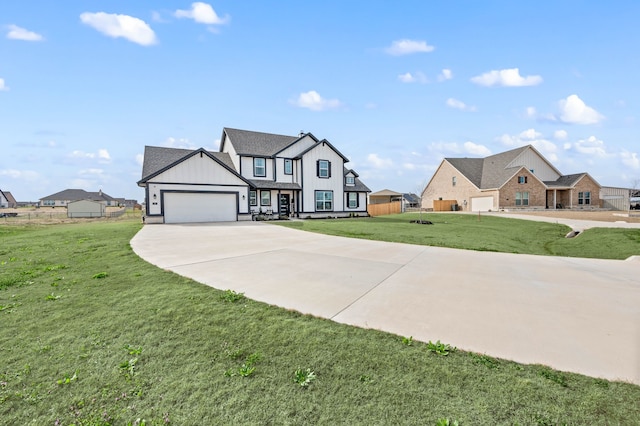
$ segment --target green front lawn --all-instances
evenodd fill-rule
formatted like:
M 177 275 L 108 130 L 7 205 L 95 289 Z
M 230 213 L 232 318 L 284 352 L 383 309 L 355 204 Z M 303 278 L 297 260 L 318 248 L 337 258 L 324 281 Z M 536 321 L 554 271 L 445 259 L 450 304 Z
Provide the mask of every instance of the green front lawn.
M 448 213 L 422 213 L 422 220 L 432 221 L 433 225 L 422 225 L 409 222 L 420 219 L 419 213 L 406 213 L 404 214 L 364 218 L 309 220 L 301 221 L 277 221 L 272 223 L 297 229 L 325 234 L 384 241 L 464 249 L 525 254 L 614 259 L 625 259 L 633 255 L 640 255 L 640 229 L 626 229 L 604 228 L 590 229 L 571 239 L 564 238 L 571 230 L 568 226 L 552 223 L 488 216 Z
M 519 364 L 459 350 L 443 355 L 443 345 L 427 345 L 402 336 L 351 327 L 258 303 L 229 291 L 219 291 L 157 268 L 138 258 L 128 244 L 141 225 L 133 222 L 98 222 L 37 227 L 0 227 L 0 424 L 14 425 L 243 425 L 247 424 L 298 425 L 320 424 L 369 425 L 434 425 L 445 418 L 463 425 L 637 424 L 640 417 L 640 387 L 555 371 L 544 366 Z

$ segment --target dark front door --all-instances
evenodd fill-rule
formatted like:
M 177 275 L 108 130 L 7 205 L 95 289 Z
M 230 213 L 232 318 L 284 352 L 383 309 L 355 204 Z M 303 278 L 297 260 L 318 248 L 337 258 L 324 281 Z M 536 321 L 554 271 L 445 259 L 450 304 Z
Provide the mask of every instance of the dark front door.
M 289 216 L 290 212 L 290 195 L 288 194 L 281 194 L 280 197 L 280 209 L 279 214 L 283 216 Z

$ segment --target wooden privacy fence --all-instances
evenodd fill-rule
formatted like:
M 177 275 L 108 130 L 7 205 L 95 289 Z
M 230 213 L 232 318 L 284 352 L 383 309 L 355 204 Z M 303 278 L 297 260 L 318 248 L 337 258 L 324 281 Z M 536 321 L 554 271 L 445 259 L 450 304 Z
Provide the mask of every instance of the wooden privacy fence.
M 376 216 L 394 214 L 402 212 L 401 201 L 395 201 L 390 203 L 370 204 L 367 205 L 367 211 L 370 216 Z
M 456 205 L 455 210 L 459 210 L 459 207 L 456 200 L 433 200 L 433 210 L 436 211 L 454 211 L 454 208 L 452 206 Z

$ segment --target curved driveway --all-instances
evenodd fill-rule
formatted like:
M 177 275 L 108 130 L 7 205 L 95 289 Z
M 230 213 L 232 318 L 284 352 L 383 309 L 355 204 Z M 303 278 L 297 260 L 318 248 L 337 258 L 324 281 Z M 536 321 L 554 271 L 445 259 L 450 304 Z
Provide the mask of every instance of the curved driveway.
M 423 341 L 440 340 L 462 349 L 525 363 L 545 364 L 561 370 L 640 384 L 640 261 L 637 257 L 624 261 L 599 260 L 481 252 L 354 239 L 309 233 L 260 222 L 176 225 L 145 225 L 130 243 L 134 251 L 150 263 L 221 290 L 232 289 L 256 300 L 351 325 L 382 330 Z

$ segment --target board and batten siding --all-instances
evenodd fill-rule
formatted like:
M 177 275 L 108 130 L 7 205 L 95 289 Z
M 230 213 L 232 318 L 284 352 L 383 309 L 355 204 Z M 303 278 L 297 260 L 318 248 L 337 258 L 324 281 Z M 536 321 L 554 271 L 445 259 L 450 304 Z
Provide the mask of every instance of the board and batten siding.
M 277 153 L 277 157 L 292 158 L 298 156 L 302 152 L 308 149 L 316 143 L 314 139 L 309 136 L 305 136 L 305 137 L 301 139 L 291 146 Z
M 308 152 L 303 156 L 302 163 L 302 167 L 303 179 L 302 184 L 303 188 L 302 213 L 309 213 L 315 212 L 315 190 L 333 191 L 333 211 L 338 212 L 344 211 L 343 181 L 344 181 L 343 175 L 344 162 L 343 158 L 327 145 L 322 144 L 318 144 L 318 146 Z M 318 178 L 316 166 L 318 160 L 327 160 L 331 162 L 331 178 Z
M 226 144 L 225 142 L 224 147 L 224 148 L 222 152 L 224 152 L 228 153 L 233 163 L 236 170 L 241 170 L 240 167 L 240 157 L 237 153 L 235 149 L 230 141 L 227 136 Z
M 241 162 L 241 168 L 238 170 L 241 170 L 241 175 L 248 179 L 256 179 L 273 180 L 274 167 L 273 158 L 259 157 L 257 158 L 265 158 L 266 176 L 254 176 L 254 157 L 248 156 L 243 156 L 239 158 Z
M 299 183 L 299 160 L 292 160 L 292 174 L 288 175 L 284 173 L 284 166 L 285 158 L 279 157 L 275 158 L 276 166 L 276 182 L 295 183 Z M 287 157 L 286 159 L 292 159 Z
M 529 170 L 533 170 L 533 173 L 542 181 L 556 181 L 561 175 L 556 172 L 551 166 L 534 151 L 531 149 L 527 149 L 515 158 L 506 168 L 522 166 L 525 167 Z

